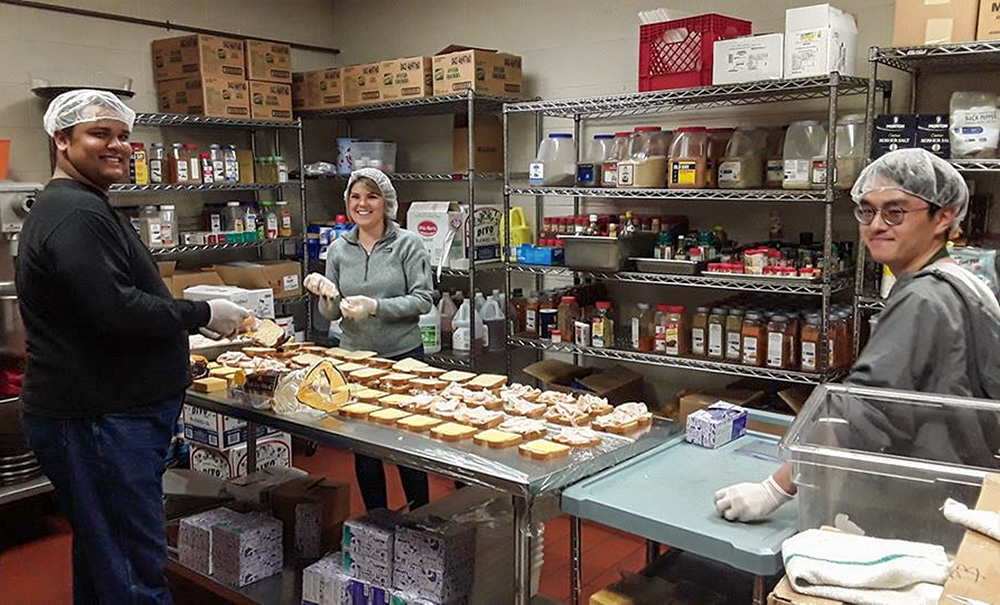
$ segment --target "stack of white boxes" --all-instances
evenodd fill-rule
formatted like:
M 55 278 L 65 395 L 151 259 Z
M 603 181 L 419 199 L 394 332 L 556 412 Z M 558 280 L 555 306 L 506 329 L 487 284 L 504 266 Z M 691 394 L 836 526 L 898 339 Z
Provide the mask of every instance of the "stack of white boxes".
M 409 595 L 440 604 L 459 602 L 471 593 L 475 574 L 475 560 L 476 536 L 475 527 L 446 521 L 429 521 L 397 528 L 393 553 L 393 590 L 404 595 Z
M 189 405 L 184 405 L 184 437 L 192 443 L 190 459 L 192 470 L 208 474 L 226 481 L 247 475 L 247 423 L 242 420 Z M 257 468 L 288 468 L 291 464 L 291 435 L 258 424 L 257 439 Z
M 213 574 L 212 556 L 212 526 L 218 523 L 236 520 L 243 515 L 227 508 L 218 508 L 185 518 L 180 521 L 178 535 L 178 547 L 180 563 L 205 575 Z
M 342 543 L 344 568 L 351 577 L 371 585 L 384 588 L 391 586 L 393 577 L 394 546 L 396 528 L 402 525 L 407 518 L 403 515 L 383 510 L 376 510 L 359 519 L 346 521 L 343 526 L 343 538 Z
M 238 587 L 281 573 L 283 564 L 282 533 L 282 523 L 270 516 L 260 513 L 249 513 L 236 519 L 214 524 L 211 529 L 212 575 L 223 582 Z
M 347 584 L 350 578 L 343 568 L 342 553 L 336 552 L 321 559 L 303 570 L 302 605 L 343 605 L 346 601 L 346 592 Z

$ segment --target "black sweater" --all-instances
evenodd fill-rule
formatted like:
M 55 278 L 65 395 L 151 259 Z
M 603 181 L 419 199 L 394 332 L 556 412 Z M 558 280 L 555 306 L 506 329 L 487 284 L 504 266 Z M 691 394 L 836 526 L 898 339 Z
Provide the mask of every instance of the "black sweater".
M 16 279 L 20 308 L 27 335 L 28 358 L 22 400 L 26 414 L 51 418 L 93 418 L 148 406 L 181 393 L 188 384 L 188 332 L 208 323 L 211 314 L 207 303 L 173 300 L 149 252 L 126 219 L 111 207 L 101 191 L 70 179 L 53 179 L 35 201 L 21 235 Z

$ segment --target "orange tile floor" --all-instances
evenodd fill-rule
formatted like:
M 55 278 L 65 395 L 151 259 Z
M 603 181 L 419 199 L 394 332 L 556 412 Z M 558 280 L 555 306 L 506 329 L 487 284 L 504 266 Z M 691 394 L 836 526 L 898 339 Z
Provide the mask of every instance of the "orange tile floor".
M 52 605 L 72 602 L 71 577 L 71 534 L 65 521 L 57 515 L 47 496 L 0 507 L 0 605 Z M 619 578 L 622 572 L 637 572 L 644 566 L 645 546 L 642 539 L 585 521 L 582 532 L 583 590 L 584 604 L 590 595 Z M 544 557 L 540 594 L 556 602 L 569 602 L 569 520 L 564 515 L 549 522 L 546 527 Z M 351 453 L 320 447 L 313 457 L 296 453 L 293 464 L 298 468 L 335 479 L 354 482 L 353 461 Z M 396 472 L 388 471 L 389 507 L 401 507 L 405 502 Z M 441 498 L 454 489 L 453 481 L 431 476 L 431 499 Z M 177 605 L 205 603 L 204 597 L 197 598 L 174 592 Z M 363 513 L 363 504 L 355 482 L 352 492 L 352 513 Z

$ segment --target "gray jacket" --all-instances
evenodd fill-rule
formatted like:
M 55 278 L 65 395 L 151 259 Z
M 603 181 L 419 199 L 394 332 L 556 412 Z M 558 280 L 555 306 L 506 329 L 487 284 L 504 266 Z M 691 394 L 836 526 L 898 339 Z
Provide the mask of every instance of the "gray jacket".
M 422 342 L 418 324 L 419 316 L 430 311 L 433 301 L 433 290 L 430 257 L 417 235 L 402 229 L 394 221 L 389 221 L 384 235 L 375 245 L 370 254 L 360 245 L 357 227 L 351 229 L 330 246 L 326 263 L 326 277 L 335 283 L 343 297 L 362 295 L 376 299 L 378 303 L 376 316 L 356 320 L 344 317 L 340 323 L 343 334 L 341 346 L 353 350 L 373 350 L 385 358 L 401 354 L 421 346 Z M 319 299 L 319 311 L 330 320 L 341 319 L 340 297 L 331 301 Z

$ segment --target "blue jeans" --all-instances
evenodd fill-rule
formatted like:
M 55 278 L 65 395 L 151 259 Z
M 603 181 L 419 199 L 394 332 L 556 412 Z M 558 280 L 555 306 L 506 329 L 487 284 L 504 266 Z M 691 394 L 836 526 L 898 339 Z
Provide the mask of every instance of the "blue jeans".
M 382 460 L 355 453 L 355 471 L 364 503 L 367 511 L 388 507 L 385 472 Z M 402 486 L 409 505 L 409 509 L 413 510 L 429 503 L 429 485 L 427 473 L 414 469 L 402 466 L 397 466 Z M 390 358 L 396 360 L 411 358 L 421 360 L 425 357 L 423 347 L 421 346 L 413 350 Z
M 24 428 L 30 447 L 35 451 L 44 472 L 54 485 L 56 497 L 73 530 L 73 588 L 75 604 L 170 604 L 172 600 L 164 575 L 167 559 L 162 484 L 164 462 L 183 400 L 183 394 L 151 406 L 124 413 L 107 415 L 93 419 L 55 420 L 24 415 Z

